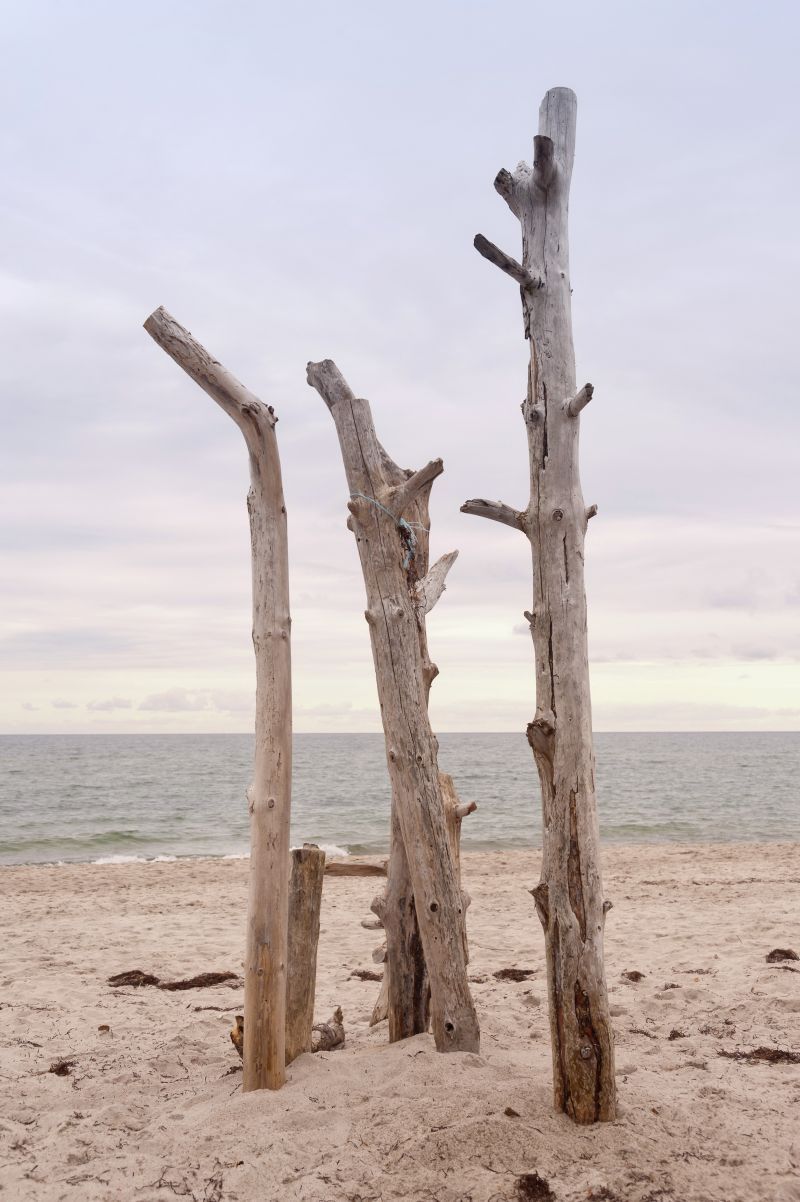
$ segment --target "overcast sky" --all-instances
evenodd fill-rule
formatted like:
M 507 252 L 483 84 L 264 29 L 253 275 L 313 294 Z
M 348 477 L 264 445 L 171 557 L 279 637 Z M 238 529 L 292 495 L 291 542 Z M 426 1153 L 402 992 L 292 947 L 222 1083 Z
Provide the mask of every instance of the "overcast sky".
M 600 506 L 586 539 L 594 715 L 597 729 L 797 729 L 800 724 L 800 522 L 798 384 L 799 6 L 788 3 L 538 3 L 531 0 L 256 3 L 197 0 L 29 2 L 3 7 L 2 349 L 0 727 L 3 731 L 250 730 L 254 693 L 245 445 L 233 424 L 141 330 L 148 313 L 162 303 L 276 412 L 289 518 L 296 730 L 380 729 L 355 541 L 345 528 L 345 483 L 333 422 L 304 377 L 307 360 L 334 357 L 356 392 L 370 398 L 380 438 L 398 462 L 414 468 L 441 454 L 446 474 L 434 485 L 432 555 L 460 548 L 446 594 L 429 620 L 430 651 L 442 670 L 431 699 L 439 730 L 521 730 L 534 712 L 533 652 L 521 612 L 531 604 L 530 560 L 525 540 L 506 528 L 459 514 L 460 502 L 475 495 L 527 503 L 527 450 L 519 409 L 527 366 L 517 288 L 471 248 L 478 230 L 517 257 L 520 229 L 491 186 L 497 170 L 530 156 L 540 98 L 549 86 L 570 85 L 579 94 L 578 141 L 570 210 L 577 376 L 595 383 L 595 398 L 581 420 L 585 501 Z

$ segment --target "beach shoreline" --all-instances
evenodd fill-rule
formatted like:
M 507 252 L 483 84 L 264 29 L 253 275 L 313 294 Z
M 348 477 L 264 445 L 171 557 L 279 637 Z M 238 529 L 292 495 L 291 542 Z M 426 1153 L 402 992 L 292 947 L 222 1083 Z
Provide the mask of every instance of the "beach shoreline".
M 617 844 L 604 847 L 605 893 L 613 904 L 606 928 L 606 959 L 614 1027 L 621 1114 L 616 1123 L 580 1129 L 553 1111 L 542 935 L 528 891 L 539 877 L 538 851 L 463 852 L 464 885 L 472 896 L 469 918 L 472 986 L 482 1025 L 481 1055 L 436 1055 L 429 1035 L 389 1047 L 384 1026 L 367 1026 L 379 984 L 352 974 L 379 969 L 370 958 L 381 934 L 361 927 L 380 880 L 326 877 L 323 897 L 316 1016 L 325 1020 L 337 1004 L 344 1009 L 347 1040 L 344 1050 L 300 1058 L 289 1070 L 289 1084 L 277 1094 L 240 1094 L 238 1060 L 226 1034 L 243 1000 L 239 983 L 179 992 L 108 987 L 108 976 L 135 968 L 169 980 L 207 971 L 241 971 L 248 861 L 200 859 L 121 864 L 16 865 L 0 868 L 2 967 L 0 971 L 0 1193 L 13 1199 L 131 1199 L 160 1202 L 179 1194 L 199 1200 L 433 1198 L 440 1202 L 483 1202 L 515 1198 L 518 1175 L 538 1171 L 562 1202 L 594 1197 L 634 1202 L 797 1202 L 800 1198 L 800 1154 L 796 1134 L 800 1064 L 745 1063 L 719 1054 L 763 1047 L 799 1049 L 800 972 L 765 960 L 772 947 L 800 947 L 800 843 Z M 511 966 L 531 971 L 524 981 L 498 980 L 493 974 Z M 75 1061 L 64 1077 L 47 1071 L 59 1058 Z

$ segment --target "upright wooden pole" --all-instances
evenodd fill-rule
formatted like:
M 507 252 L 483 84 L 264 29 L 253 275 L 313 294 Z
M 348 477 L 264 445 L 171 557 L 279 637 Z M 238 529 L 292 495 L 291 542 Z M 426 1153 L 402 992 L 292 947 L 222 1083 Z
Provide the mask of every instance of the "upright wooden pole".
M 285 1039 L 291 773 L 291 669 L 287 526 L 273 408 L 262 403 L 225 369 L 161 307 L 145 321 L 145 330 L 220 406 L 241 429 L 249 454 L 251 487 L 247 499 L 251 533 L 252 559 L 253 629 L 257 682 L 254 778 L 248 792 L 251 821 L 251 851 L 245 975 L 245 1032 L 243 1089 L 280 1088 L 285 1080 Z
M 427 712 L 428 687 L 436 671 L 423 650 L 419 632 L 420 617 L 431 608 L 442 591 L 446 569 L 440 560 L 420 580 L 416 561 L 419 531 L 409 520 L 416 498 L 443 469 L 438 459 L 413 474 L 400 473 L 377 440 L 368 401 L 355 397 L 333 361 L 308 365 L 308 380 L 328 405 L 338 433 L 350 495 L 349 508 L 364 575 L 368 606 L 365 615 L 370 631 L 396 818 L 405 853 L 424 959 L 430 981 L 432 1030 L 438 1051 L 478 1051 L 479 1027 L 468 985 L 462 933 L 463 904 L 447 832 L 442 792 L 437 763 L 437 747 Z M 388 905 L 385 920 L 388 947 L 392 935 Z M 390 966 L 389 993 L 398 985 Z
M 526 337 L 531 343 L 527 394 L 522 407 L 529 448 L 531 499 L 525 511 L 482 499 L 467 501 L 461 510 L 519 529 L 530 539 L 533 556 L 533 611 L 524 613 L 531 627 L 536 667 L 536 716 L 526 730 L 540 776 L 543 805 L 543 858 L 541 880 L 532 895 L 545 933 L 555 1105 L 581 1123 L 614 1119 L 616 1110 L 613 1043 L 603 962 L 603 930 L 608 903 L 603 900 L 595 790 L 584 576 L 584 541 L 587 524 L 597 507 L 585 508 L 578 475 L 579 414 L 592 397 L 592 385 L 576 389 L 568 250 L 568 204 L 575 145 L 576 97 L 569 88 L 548 91 L 541 105 L 532 169 L 522 162 L 513 174 L 503 169 L 494 184 L 522 225 L 523 263 L 518 263 L 479 234 L 475 240 L 476 249 L 520 285 Z
M 325 852 L 315 845 L 306 844 L 302 847 L 291 850 L 292 868 L 290 878 L 286 1020 L 286 1065 L 303 1053 L 311 1052 L 321 903 L 325 863 Z

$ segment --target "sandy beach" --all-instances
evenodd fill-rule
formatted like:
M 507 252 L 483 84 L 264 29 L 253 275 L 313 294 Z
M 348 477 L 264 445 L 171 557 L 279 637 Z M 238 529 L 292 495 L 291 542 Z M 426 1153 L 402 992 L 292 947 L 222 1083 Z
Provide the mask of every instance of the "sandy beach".
M 789 1202 L 800 1199 L 800 1064 L 739 1061 L 719 1054 L 763 1047 L 800 1049 L 800 964 L 767 964 L 766 955 L 774 947 L 800 947 L 800 847 L 790 844 L 614 846 L 605 851 L 606 892 L 613 902 L 605 937 L 621 1111 L 617 1123 L 579 1129 L 551 1108 L 549 1046 L 541 932 L 527 890 L 539 877 L 537 852 L 475 853 L 464 855 L 465 883 L 470 892 L 471 977 L 482 1026 L 481 1055 L 436 1055 L 429 1035 L 389 1047 L 385 1024 L 370 1030 L 368 1022 L 378 985 L 352 974 L 376 968 L 370 956 L 380 934 L 361 927 L 379 880 L 325 878 L 316 1011 L 320 1020 L 341 1004 L 348 1036 L 345 1049 L 298 1059 L 281 1092 L 241 1095 L 239 1062 L 227 1034 L 243 999 L 239 983 L 175 992 L 107 986 L 110 975 L 135 968 L 168 980 L 208 971 L 241 971 L 247 868 L 244 861 L 214 860 L 105 866 L 17 867 L 0 871 L 2 926 L 0 1188 L 8 1200 L 111 1200 L 225 1202 L 270 1199 L 432 1199 L 438 1202 L 486 1202 L 522 1196 L 519 1175 L 538 1172 L 558 1200 L 604 1199 L 608 1202 Z M 497 980 L 494 974 L 508 966 L 532 971 L 524 981 Z M 61 1057 L 75 1062 L 64 1077 L 47 1071 Z

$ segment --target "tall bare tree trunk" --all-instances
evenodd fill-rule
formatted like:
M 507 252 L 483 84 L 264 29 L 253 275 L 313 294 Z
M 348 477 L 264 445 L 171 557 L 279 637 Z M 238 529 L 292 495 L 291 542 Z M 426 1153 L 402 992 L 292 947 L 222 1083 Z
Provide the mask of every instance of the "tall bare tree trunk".
M 371 1025 L 388 1018 L 389 1040 L 393 1042 L 426 1032 L 430 1023 L 430 985 L 419 927 L 409 867 L 398 814 L 396 791 L 393 782 L 390 845 L 386 890 L 374 899 L 371 908 L 381 921 L 386 932 L 386 959 L 384 965 L 384 978 L 371 1020 Z M 405 515 L 415 539 L 414 556 L 408 565 L 413 580 L 424 578 L 428 570 L 430 533 L 429 498 L 435 476 L 431 475 L 411 500 Z M 428 653 L 425 617 L 421 607 L 416 606 L 417 628 L 427 703 L 432 683 L 438 672 Z M 407 480 L 409 474 L 397 466 L 382 446 L 378 444 L 382 472 L 389 488 L 397 488 Z M 455 552 L 441 561 L 445 573 L 456 557 Z
M 587 642 L 587 621 L 584 579 L 584 539 L 588 520 L 597 508 L 586 509 L 580 487 L 578 457 L 579 415 L 592 396 L 591 384 L 576 390 L 568 251 L 568 201 L 575 146 L 576 98 L 571 89 L 549 90 L 541 105 L 532 169 L 522 162 L 513 174 L 501 170 L 494 184 L 522 225 L 523 259 L 521 265 L 478 234 L 475 248 L 520 285 L 526 337 L 531 341 L 528 391 L 523 410 L 529 446 L 531 498 L 525 511 L 481 499 L 466 502 L 462 509 L 523 531 L 532 543 L 534 588 L 533 611 L 525 614 L 532 631 L 536 668 L 536 716 L 526 730 L 540 776 L 543 805 L 543 859 L 541 879 L 533 894 L 545 935 L 552 1046 L 555 1106 L 581 1123 L 614 1119 L 616 1109 L 613 1044 L 603 963 L 603 931 L 607 904 L 603 900 L 596 805 Z
M 326 402 L 337 428 L 350 495 L 349 508 L 365 581 L 368 604 L 366 616 L 370 631 L 397 827 L 404 847 L 424 960 L 430 981 L 432 1027 L 438 1051 L 478 1051 L 479 1027 L 468 985 L 462 933 L 463 905 L 448 837 L 437 760 L 437 747 L 427 713 L 428 689 L 436 673 L 420 637 L 420 621 L 440 596 L 452 556 L 443 558 L 420 579 L 417 557 L 418 539 L 423 533 L 410 516 L 417 498 L 443 468 L 439 459 L 413 474 L 401 472 L 378 443 L 368 402 L 355 397 L 332 360 L 308 366 L 308 380 Z M 392 928 L 395 918 L 386 910 L 387 947 L 398 938 Z M 402 986 L 390 964 L 389 994 Z M 411 973 L 414 988 L 419 984 L 418 968 Z M 393 854 L 400 852 L 395 836 Z
M 387 931 L 387 952 L 381 989 L 372 1014 L 370 1026 L 388 1018 L 389 1040 L 393 1042 L 427 1031 L 430 1020 L 430 985 L 419 930 L 409 869 L 393 789 L 390 855 L 385 892 L 374 899 L 371 907 Z M 426 615 L 441 595 L 447 574 L 458 554 L 452 552 L 439 559 L 426 583 L 426 603 L 416 605 L 417 625 L 427 706 L 431 686 L 439 670 L 430 658 L 427 642 Z M 429 502 L 434 476 L 415 495 L 406 515 L 416 539 L 413 567 L 416 580 L 425 579 L 428 573 L 430 530 Z M 451 777 L 440 773 L 447 827 L 459 882 L 459 845 L 453 846 L 453 834 L 460 834 L 461 820 L 455 818 L 454 811 L 459 808 L 464 815 L 477 808 L 475 803 L 461 808 Z M 391 487 L 398 487 L 407 480 L 409 473 L 398 467 L 381 447 L 383 470 Z M 466 914 L 469 898 L 462 890 L 464 944 L 466 952 Z
M 248 497 L 252 552 L 253 633 L 257 680 L 254 778 L 248 792 L 251 821 L 251 848 L 245 979 L 245 1031 L 243 1089 L 280 1088 L 285 1080 L 285 1043 L 291 770 L 291 666 L 287 526 L 273 408 L 262 403 L 225 369 L 161 307 L 145 321 L 145 330 L 205 390 L 236 423 L 245 439 L 249 455 L 251 485 Z

